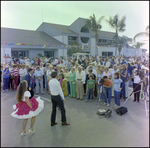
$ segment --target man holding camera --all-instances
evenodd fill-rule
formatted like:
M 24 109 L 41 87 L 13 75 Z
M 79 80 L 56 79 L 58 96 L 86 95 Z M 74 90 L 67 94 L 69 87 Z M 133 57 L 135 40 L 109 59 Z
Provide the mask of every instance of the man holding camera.
M 104 76 L 103 79 L 103 86 L 105 89 L 106 96 L 107 96 L 107 92 L 108 94 L 108 100 L 107 102 L 107 98 L 105 98 L 104 106 L 105 105 L 107 104 L 107 106 L 110 106 L 111 96 L 112 90 L 111 92 L 112 86 L 111 80 L 108 79 L 107 76 Z

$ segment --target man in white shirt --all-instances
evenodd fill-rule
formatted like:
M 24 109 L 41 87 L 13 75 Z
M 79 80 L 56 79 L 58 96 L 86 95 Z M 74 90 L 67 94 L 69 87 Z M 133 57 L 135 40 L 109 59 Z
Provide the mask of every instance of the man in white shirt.
M 61 109 L 61 117 L 62 125 L 71 125 L 66 122 L 66 117 L 65 110 L 63 102 L 65 102 L 65 100 L 63 92 L 59 82 L 57 79 L 57 72 L 55 71 L 51 73 L 52 80 L 49 81 L 49 86 L 51 93 L 52 106 L 51 121 L 51 126 L 53 126 L 57 124 L 55 121 L 56 117 L 56 111 L 57 103 Z
M 82 66 L 80 65 L 79 64 L 78 69 L 76 75 L 76 85 L 77 99 L 75 100 L 79 100 L 79 98 L 82 102 L 83 98 L 83 82 L 84 84 L 86 77 L 85 79 L 85 74 L 82 70 Z
M 41 93 L 44 94 L 43 89 L 43 77 L 44 73 L 43 72 L 40 68 L 41 67 L 37 66 L 37 71 L 36 69 L 34 74 L 36 79 L 36 94 L 38 94 L 39 90 L 39 84 L 40 82 L 41 89 Z
M 58 64 L 58 60 L 59 59 L 55 58 L 55 61 L 54 61 L 56 65 Z
M 19 69 L 20 79 L 20 83 L 23 79 L 24 81 L 25 76 L 27 73 L 27 68 L 26 70 L 25 65 L 22 65 L 22 67 L 23 68 Z
M 106 67 L 108 67 L 109 68 L 111 63 L 110 62 L 108 59 L 106 62 Z

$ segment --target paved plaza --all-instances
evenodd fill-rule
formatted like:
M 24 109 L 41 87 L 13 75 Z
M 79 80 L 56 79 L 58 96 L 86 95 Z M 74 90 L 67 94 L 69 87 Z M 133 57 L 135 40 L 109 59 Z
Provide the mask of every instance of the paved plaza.
M 17 103 L 15 98 L 16 94 L 16 91 L 10 91 L 6 93 L 2 93 L 1 89 L 1 146 L 4 147 L 84 147 L 145 147 L 149 147 L 149 117 L 146 117 L 145 112 L 144 100 L 139 103 L 133 101 L 133 94 L 130 98 L 125 105 L 128 109 L 128 113 L 121 116 L 117 115 L 115 111 L 112 112 L 112 116 L 109 118 L 104 118 L 100 119 L 96 113 L 98 107 L 96 98 L 91 102 L 85 102 L 85 96 L 83 101 L 77 100 L 66 96 L 66 103 L 65 103 L 67 122 L 71 124 L 68 126 L 61 126 L 61 114 L 59 110 L 57 112 L 56 122 L 58 122 L 57 126 L 50 127 L 50 116 L 52 108 L 52 105 L 50 100 L 50 96 L 47 92 L 43 95 L 39 93 L 39 96 L 45 97 L 41 99 L 44 101 L 44 109 L 36 118 L 34 126 L 35 134 L 29 134 L 26 136 L 21 136 L 20 134 L 22 127 L 23 120 L 20 120 L 12 117 L 11 114 L 13 111 L 13 105 Z M 105 109 L 111 108 L 114 104 L 114 99 L 112 97 L 110 107 L 100 105 L 100 108 Z M 29 119 L 25 130 L 27 131 L 30 125 L 30 121 Z M 123 104 L 122 100 L 120 104 Z M 132 90 L 131 88 L 130 94 Z

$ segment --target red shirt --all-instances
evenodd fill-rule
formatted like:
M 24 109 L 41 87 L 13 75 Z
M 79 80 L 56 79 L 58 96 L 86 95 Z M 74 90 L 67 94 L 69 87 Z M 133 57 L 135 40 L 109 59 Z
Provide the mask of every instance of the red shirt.
M 38 59 L 38 63 L 42 62 L 40 61 L 42 60 Z
M 11 75 L 18 76 L 19 74 L 19 69 L 12 69 L 11 71 Z

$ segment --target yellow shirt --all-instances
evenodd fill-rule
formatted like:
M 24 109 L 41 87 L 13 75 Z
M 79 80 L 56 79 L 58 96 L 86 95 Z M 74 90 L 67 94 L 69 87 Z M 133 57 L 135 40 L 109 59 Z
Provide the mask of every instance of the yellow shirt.
M 66 72 L 68 73 L 64 73 L 64 79 L 65 77 L 68 83 L 69 80 L 69 76 L 70 72 Z

